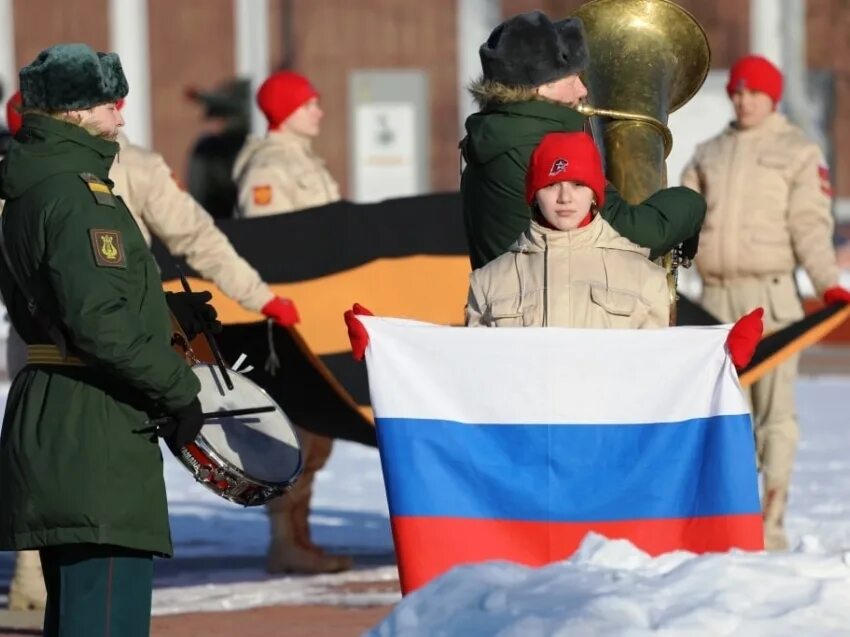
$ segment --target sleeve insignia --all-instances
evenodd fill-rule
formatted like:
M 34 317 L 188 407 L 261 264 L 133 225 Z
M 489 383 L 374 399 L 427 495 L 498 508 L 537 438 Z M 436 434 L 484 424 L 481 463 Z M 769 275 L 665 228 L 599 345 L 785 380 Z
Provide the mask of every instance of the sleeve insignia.
M 269 205 L 272 200 L 272 190 L 270 185 L 264 185 L 252 187 L 253 201 L 255 205 Z
M 818 173 L 820 182 L 820 186 L 822 193 L 829 197 L 832 197 L 833 193 L 831 184 L 829 168 L 825 165 L 820 165 L 818 168 Z
M 91 229 L 89 232 L 95 260 L 97 266 L 104 267 L 126 268 L 126 257 L 120 231 L 113 230 Z
M 91 173 L 80 173 L 80 178 L 86 183 L 96 202 L 100 205 L 104 205 L 112 207 L 116 207 L 115 197 L 107 184 L 102 181 L 99 177 Z

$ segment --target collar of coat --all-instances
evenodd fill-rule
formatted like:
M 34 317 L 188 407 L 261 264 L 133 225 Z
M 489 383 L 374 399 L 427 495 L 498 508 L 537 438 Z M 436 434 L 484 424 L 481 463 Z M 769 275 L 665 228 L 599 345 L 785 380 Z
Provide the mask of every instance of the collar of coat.
M 48 116 L 36 114 L 26 114 L 22 126 L 41 133 L 46 141 L 51 141 L 51 137 L 57 141 L 64 140 L 70 141 L 83 147 L 95 153 L 108 162 L 106 173 L 119 150 L 119 146 L 117 142 L 107 140 L 93 135 L 83 128 L 74 124 L 62 121 Z
M 553 229 L 545 227 L 533 219 L 528 228 L 509 249 L 511 252 L 530 253 L 538 253 L 543 252 L 548 248 L 579 250 L 589 248 L 600 248 L 634 252 L 648 257 L 649 250 L 635 244 L 616 232 L 600 215 L 596 214 L 592 222 L 585 227 L 567 231 Z
M 584 116 L 566 104 L 540 96 L 534 87 L 510 86 L 497 82 L 481 78 L 469 85 L 468 89 L 481 111 L 497 111 L 536 116 L 542 116 L 560 120 L 565 117 L 576 117 L 584 120 Z
M 734 121 L 730 123 L 726 130 L 727 134 L 732 134 L 750 138 L 769 135 L 789 129 L 791 125 L 786 116 L 779 112 L 772 112 L 762 123 L 755 127 L 746 129 L 741 129 L 737 127 Z

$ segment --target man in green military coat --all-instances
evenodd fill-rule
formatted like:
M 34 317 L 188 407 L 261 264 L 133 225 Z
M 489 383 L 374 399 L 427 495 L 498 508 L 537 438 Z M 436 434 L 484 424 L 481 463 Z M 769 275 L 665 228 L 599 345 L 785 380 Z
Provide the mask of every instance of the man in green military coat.
M 173 451 L 195 438 L 203 422 L 197 377 L 170 345 L 171 329 L 167 303 L 154 259 L 123 201 L 112 194 L 108 173 L 119 147 L 114 139 L 123 120 L 114 103 L 129 91 L 117 54 L 94 53 L 86 44 L 68 44 L 48 48 L 20 72 L 24 122 L 0 167 L 0 196 L 7 201 L 2 218 L 3 258 L 0 262 L 0 285 L 13 325 L 27 344 L 27 366 L 15 377 L 9 394 L 0 443 L 0 550 L 39 549 L 48 593 L 44 634 L 68 636 L 145 635 L 149 633 L 153 556 L 172 554 L 160 450 L 147 421 L 163 414 L 173 417 L 166 439 Z M 196 330 L 204 307 L 190 296 L 175 304 L 186 310 L 175 313 L 184 326 Z
M 465 165 L 461 183 L 466 231 L 473 268 L 479 268 L 503 253 L 527 229 L 531 216 L 530 209 L 525 200 L 525 178 L 531 153 L 545 135 L 552 132 L 572 132 L 584 130 L 586 118 L 573 108 L 586 97 L 587 91 L 578 74 L 587 66 L 588 54 L 580 19 L 572 18 L 553 23 L 544 13 L 537 11 L 514 16 L 497 27 L 479 49 L 484 77 L 472 85 L 471 90 L 481 109 L 466 120 L 467 135 L 460 144 Z M 705 216 L 705 201 L 687 188 L 669 188 L 662 207 L 652 197 L 634 207 L 623 200 L 612 185 L 608 184 L 601 216 L 620 234 L 651 251 L 654 259 L 697 234 Z M 669 212 L 671 200 L 678 202 L 675 215 Z

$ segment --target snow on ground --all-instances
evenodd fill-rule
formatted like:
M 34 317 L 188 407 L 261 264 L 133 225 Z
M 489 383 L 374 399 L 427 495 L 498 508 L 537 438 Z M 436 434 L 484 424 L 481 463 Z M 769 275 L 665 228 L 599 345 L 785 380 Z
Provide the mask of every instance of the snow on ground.
M 636 637 L 652 634 L 688 637 L 739 635 L 779 637 L 824 637 L 850 634 L 850 403 L 850 377 L 800 379 L 797 390 L 802 440 L 787 524 L 794 551 L 776 554 L 734 552 L 700 556 L 682 552 L 651 558 L 626 542 L 589 536 L 573 559 L 538 569 L 497 562 L 457 568 L 403 600 L 383 623 L 368 634 L 372 637 L 466 636 L 523 637 L 582 635 Z
M 549 637 L 580 635 L 634 637 L 653 634 L 698 637 L 736 635 L 781 637 L 846 635 L 850 629 L 850 554 L 801 551 L 770 556 L 737 552 L 697 557 L 681 551 L 653 559 L 625 541 L 610 541 L 596 535 L 587 538 L 577 554 L 567 561 L 535 570 L 502 561 L 456 568 L 420 591 L 407 597 L 381 625 L 368 634 L 372 637 L 456 636 Z

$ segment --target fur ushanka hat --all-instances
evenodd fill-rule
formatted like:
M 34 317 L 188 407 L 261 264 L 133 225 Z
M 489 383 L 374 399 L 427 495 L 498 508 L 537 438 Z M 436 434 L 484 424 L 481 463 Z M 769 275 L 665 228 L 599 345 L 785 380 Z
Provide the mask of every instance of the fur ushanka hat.
M 510 86 L 536 87 L 583 71 L 587 65 L 589 56 L 581 20 L 577 18 L 568 18 L 554 23 L 542 12 L 534 11 L 514 16 L 496 27 L 479 50 L 484 79 Z
M 32 63 L 20 70 L 19 75 L 20 89 L 24 108 L 35 108 L 49 112 L 55 112 L 90 108 L 99 104 L 117 101 L 128 94 L 128 86 L 118 54 L 96 52 L 85 44 L 72 43 L 56 45 L 42 51 Z

